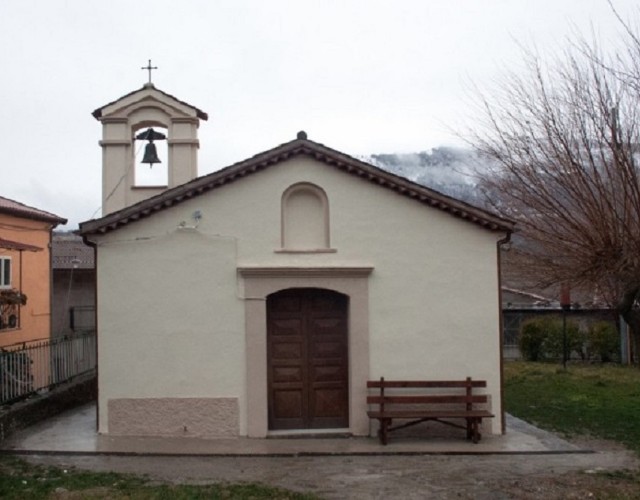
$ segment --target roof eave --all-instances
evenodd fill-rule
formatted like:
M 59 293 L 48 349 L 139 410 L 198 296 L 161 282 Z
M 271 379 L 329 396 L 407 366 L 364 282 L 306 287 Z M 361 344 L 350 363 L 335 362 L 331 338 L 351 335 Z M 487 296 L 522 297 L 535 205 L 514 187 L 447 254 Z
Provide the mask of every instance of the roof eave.
M 208 114 L 196 107 L 184 101 L 179 99 L 172 95 L 157 88 L 152 84 L 147 83 L 141 88 L 128 93 L 115 100 L 108 103 L 96 109 L 91 113 L 94 118 L 98 120 L 102 118 L 104 109 L 116 103 L 121 100 L 146 89 L 151 88 L 167 97 L 168 97 L 194 110 L 198 118 L 205 121 L 208 121 Z
M 37 246 L 11 240 L 3 239 L 5 238 L 0 238 L 0 248 L 8 250 L 21 251 L 29 251 L 36 252 L 41 251 L 44 249 Z
M 0 208 L 0 213 L 20 218 L 53 224 L 53 228 L 60 224 L 65 225 L 69 220 L 54 215 L 40 214 L 35 214 L 27 211 L 23 211 L 18 209 L 4 208 Z
M 79 233 L 83 235 L 96 234 L 103 234 L 129 223 L 145 218 L 155 212 L 162 210 L 210 190 L 261 170 L 271 165 L 301 154 L 305 154 L 346 172 L 395 191 L 427 205 L 450 213 L 454 216 L 471 222 L 491 231 L 500 232 L 509 234 L 515 230 L 515 222 L 498 216 L 418 184 L 315 142 L 305 139 L 298 139 L 289 142 L 218 171 L 196 179 L 102 218 L 85 222 L 80 224 Z

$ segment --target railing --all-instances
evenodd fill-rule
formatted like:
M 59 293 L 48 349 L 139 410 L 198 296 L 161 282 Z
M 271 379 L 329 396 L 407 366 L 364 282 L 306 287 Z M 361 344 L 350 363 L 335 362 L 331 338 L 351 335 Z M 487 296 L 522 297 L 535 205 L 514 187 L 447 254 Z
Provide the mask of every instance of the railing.
M 0 350 L 0 404 L 12 402 L 22 399 L 34 393 L 45 390 L 78 376 L 96 370 L 96 338 L 95 331 L 57 339 L 47 339 L 25 342 L 5 347 Z

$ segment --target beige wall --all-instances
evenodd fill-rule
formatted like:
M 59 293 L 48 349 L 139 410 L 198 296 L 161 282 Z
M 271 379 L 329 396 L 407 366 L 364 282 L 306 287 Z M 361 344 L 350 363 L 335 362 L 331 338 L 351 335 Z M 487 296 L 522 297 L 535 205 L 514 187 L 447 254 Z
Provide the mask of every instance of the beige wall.
M 351 278 L 365 282 L 366 331 L 360 333 L 367 342 L 364 351 L 351 349 L 351 368 L 361 372 L 350 376 L 350 384 L 360 385 L 367 378 L 458 378 L 470 376 L 487 380 L 496 418 L 491 422 L 491 431 L 500 433 L 499 328 L 498 280 L 496 242 L 504 235 L 490 232 L 408 198 L 304 157 L 297 157 L 99 238 L 98 279 L 100 402 L 100 432 L 109 431 L 108 401 L 141 398 L 209 398 L 223 401 L 238 398 L 239 434 L 261 435 L 248 413 L 247 394 L 261 394 L 266 372 L 255 389 L 255 376 L 247 365 L 247 307 L 263 314 L 264 306 L 250 306 L 265 299 L 263 295 L 251 296 L 239 268 L 257 270 L 283 266 L 291 268 L 373 268 L 370 275 Z M 281 193 L 298 182 L 310 182 L 324 189 L 329 203 L 331 248 L 336 252 L 308 253 L 281 252 Z M 363 387 L 350 387 L 352 408 L 352 432 L 362 434 L 364 401 Z M 179 224 L 193 225 L 192 213 L 198 209 L 203 215 L 196 229 L 178 229 Z M 360 363 L 354 361 L 355 355 L 368 358 Z M 315 283 L 312 279 L 298 283 Z
M 49 245 L 51 236 L 50 232 L 51 224 L 25 219 L 4 214 L 0 214 L 0 235 L 5 239 L 39 247 L 43 250 L 35 252 L 29 251 L 22 251 L 22 269 L 21 264 L 20 252 L 0 248 L 0 256 L 7 256 L 12 258 L 12 288 L 19 289 L 27 296 L 27 302 L 25 306 L 20 306 L 20 321 L 19 328 L 0 330 L 0 347 L 31 340 L 49 338 L 51 326 L 51 291 L 50 252 Z

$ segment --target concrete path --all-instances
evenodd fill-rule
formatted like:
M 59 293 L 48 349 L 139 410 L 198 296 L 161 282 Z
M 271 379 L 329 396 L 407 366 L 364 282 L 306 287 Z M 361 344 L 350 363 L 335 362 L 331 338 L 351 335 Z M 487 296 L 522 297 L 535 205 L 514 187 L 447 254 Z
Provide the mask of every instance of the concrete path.
M 2 450 L 28 454 L 89 454 L 112 455 L 199 456 L 284 456 L 353 455 L 492 454 L 521 454 L 525 453 L 548 454 L 573 454 L 590 452 L 513 417 L 507 418 L 507 433 L 502 436 L 486 436 L 477 444 L 464 440 L 464 430 L 452 429 L 435 423 L 421 424 L 422 429 L 415 427 L 404 434 L 392 434 L 390 442 L 387 446 L 381 446 L 376 438 L 282 438 L 256 439 L 246 438 L 209 440 L 194 438 L 113 437 L 96 434 L 96 406 L 92 404 L 72 410 L 15 434 L 0 445 Z
M 57 467 L 145 475 L 152 481 L 198 484 L 221 482 L 256 482 L 303 492 L 312 492 L 325 500 L 362 499 L 473 499 L 480 500 L 593 498 L 593 481 L 599 480 L 595 472 L 637 468 L 638 460 L 632 453 L 606 442 L 587 441 L 585 447 L 577 446 L 510 416 L 507 421 L 507 434 L 503 436 L 486 436 L 476 445 L 465 440 L 463 431 L 430 424 L 424 426 L 422 437 L 414 434 L 420 426 L 411 429 L 411 434 L 393 436 L 389 446 L 381 446 L 375 438 L 265 439 L 204 440 L 189 438 L 115 438 L 97 435 L 95 428 L 95 407 L 89 404 L 21 432 L 2 444 L 3 453 L 21 453 L 31 463 Z

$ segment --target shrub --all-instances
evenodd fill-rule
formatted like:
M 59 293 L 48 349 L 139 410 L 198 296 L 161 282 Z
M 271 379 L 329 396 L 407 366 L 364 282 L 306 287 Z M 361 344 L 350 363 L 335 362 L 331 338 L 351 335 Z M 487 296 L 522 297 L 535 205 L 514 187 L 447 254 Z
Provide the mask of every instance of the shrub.
M 618 359 L 620 346 L 620 340 L 617 330 L 613 324 L 609 322 L 601 321 L 591 325 L 588 332 L 587 343 L 587 348 L 590 356 L 597 356 L 603 363 L 613 361 Z
M 526 321 L 522 324 L 519 339 L 519 348 L 525 360 L 532 361 L 540 361 L 546 359 L 562 359 L 564 350 L 563 344 L 564 340 L 563 323 L 562 319 L 556 316 L 548 316 L 550 317 L 533 318 Z M 569 358 L 574 351 L 584 358 L 583 348 L 585 341 L 585 337 L 580 330 L 576 322 L 568 320 L 566 332 L 567 338 L 567 350 Z
M 545 356 L 554 359 L 562 359 L 564 351 L 564 335 L 563 320 L 560 318 L 550 318 L 549 325 L 547 329 L 547 336 L 544 341 L 542 346 Z M 567 357 L 571 359 L 571 353 L 576 352 L 583 360 L 585 356 L 583 348 L 585 344 L 585 335 L 581 332 L 577 323 L 571 320 L 567 320 L 566 325 Z
M 542 348 L 543 343 L 547 335 L 546 329 L 542 319 L 531 319 L 526 321 L 522 324 L 518 341 L 520 351 L 525 360 L 530 361 L 538 361 L 543 359 L 544 355 Z

